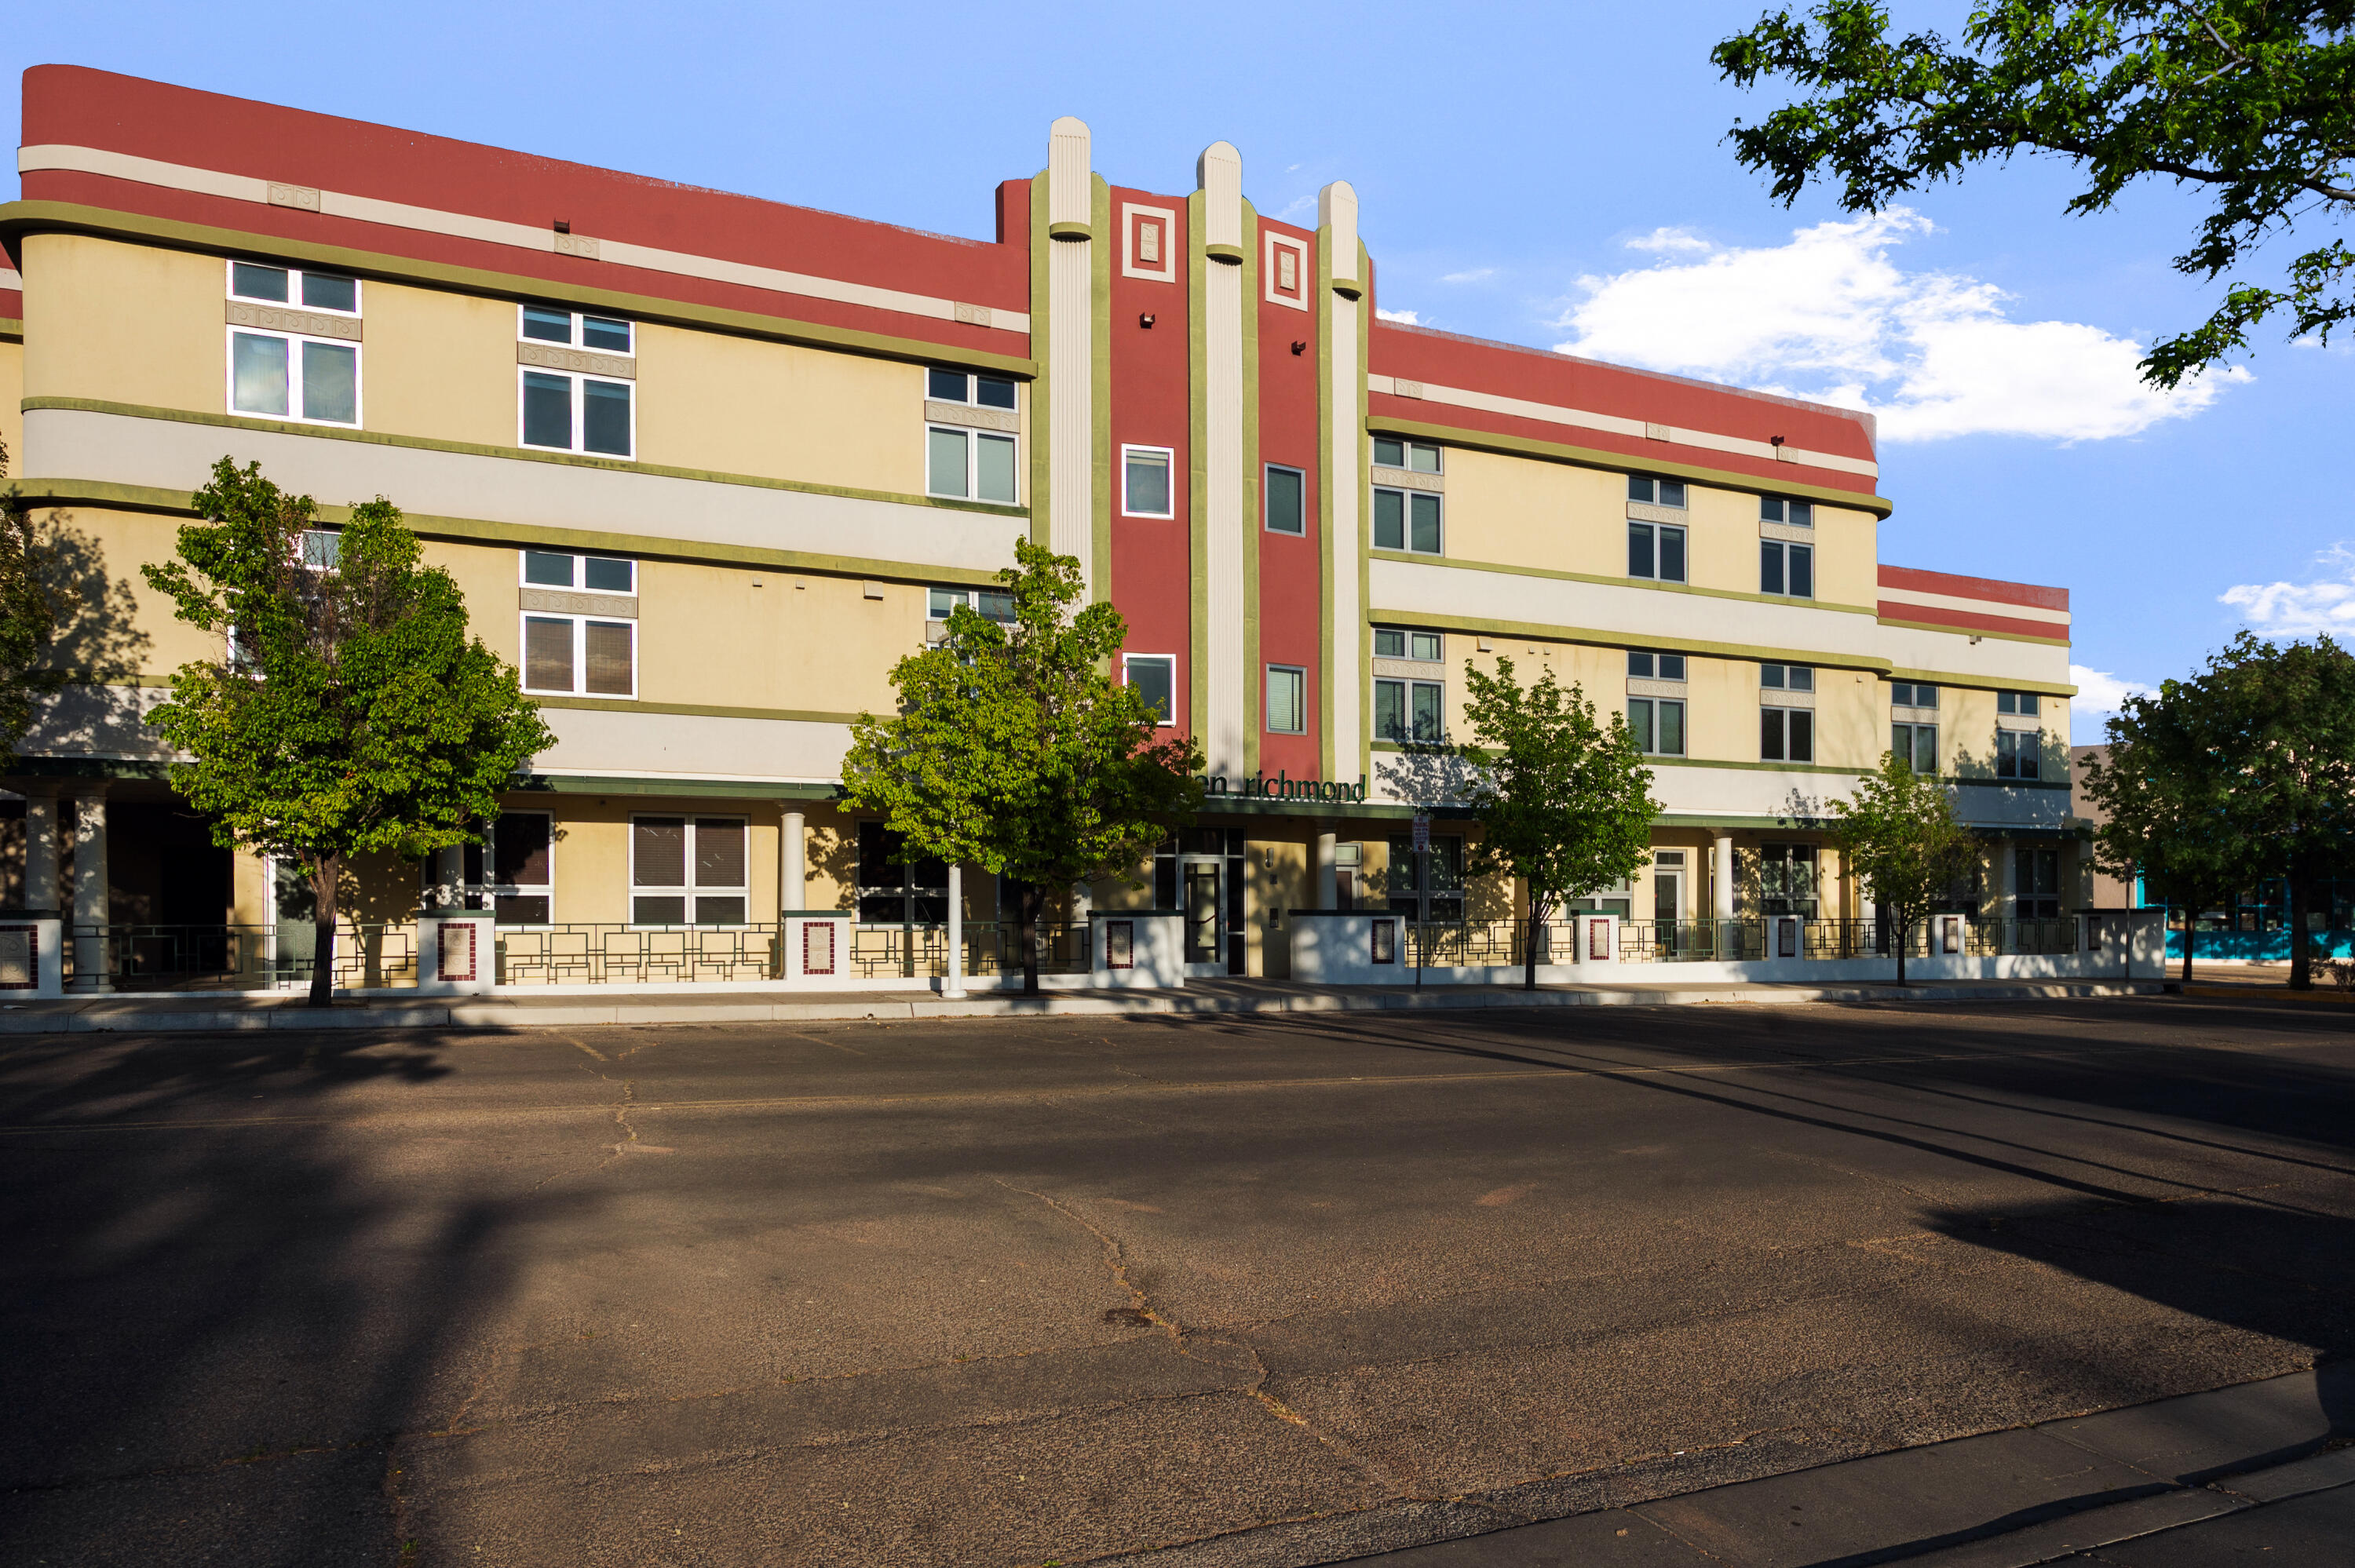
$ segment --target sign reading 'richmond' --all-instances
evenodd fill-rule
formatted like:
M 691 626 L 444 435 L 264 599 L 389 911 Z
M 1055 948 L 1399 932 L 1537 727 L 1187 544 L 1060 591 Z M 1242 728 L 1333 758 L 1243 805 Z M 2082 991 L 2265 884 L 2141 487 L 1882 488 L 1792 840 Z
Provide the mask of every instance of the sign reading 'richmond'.
M 1199 776 L 1206 797 L 1231 795 L 1271 800 L 1332 802 L 1365 802 L 1367 786 L 1364 775 L 1353 785 L 1346 782 L 1312 779 L 1291 780 L 1283 770 L 1273 779 L 1261 774 L 1232 780 L 1224 776 Z

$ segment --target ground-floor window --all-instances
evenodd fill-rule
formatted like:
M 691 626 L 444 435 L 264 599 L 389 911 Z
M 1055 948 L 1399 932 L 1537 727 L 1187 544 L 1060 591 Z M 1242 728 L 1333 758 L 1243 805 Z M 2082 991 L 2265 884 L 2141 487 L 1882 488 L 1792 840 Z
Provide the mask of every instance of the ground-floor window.
M 2059 850 L 2022 845 L 2015 849 L 2015 915 L 2019 919 L 2055 919 L 2061 914 Z
M 1464 839 L 1459 835 L 1433 835 L 1429 842 L 1427 886 L 1411 838 L 1400 837 L 1391 840 L 1387 885 L 1389 910 L 1422 923 L 1456 923 L 1465 918 Z
M 639 817 L 632 820 L 632 924 L 641 926 L 740 926 L 746 923 L 749 906 L 747 821 L 733 817 Z
M 1760 913 L 1769 916 L 1799 916 L 1814 919 L 1818 910 L 1817 846 L 1813 844 L 1768 842 L 1759 846 L 1758 891 Z
M 512 811 L 502 813 L 488 828 L 483 852 L 489 866 L 488 891 L 498 926 L 549 926 L 552 919 L 552 815 L 542 811 Z
M 858 920 L 865 925 L 940 925 L 947 919 L 947 865 L 943 860 L 921 858 L 900 864 L 906 838 L 879 821 L 868 821 L 859 823 L 857 892 Z

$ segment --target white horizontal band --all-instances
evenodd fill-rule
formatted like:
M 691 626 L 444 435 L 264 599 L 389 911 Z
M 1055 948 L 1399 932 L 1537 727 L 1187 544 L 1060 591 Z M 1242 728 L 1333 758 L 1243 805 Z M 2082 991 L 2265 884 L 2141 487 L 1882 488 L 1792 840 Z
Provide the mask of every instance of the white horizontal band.
M 2071 612 L 1994 599 L 1970 598 L 1881 586 L 1876 595 L 1881 602 L 1998 615 L 2017 619 L 2047 622 L 2064 627 L 2072 623 Z

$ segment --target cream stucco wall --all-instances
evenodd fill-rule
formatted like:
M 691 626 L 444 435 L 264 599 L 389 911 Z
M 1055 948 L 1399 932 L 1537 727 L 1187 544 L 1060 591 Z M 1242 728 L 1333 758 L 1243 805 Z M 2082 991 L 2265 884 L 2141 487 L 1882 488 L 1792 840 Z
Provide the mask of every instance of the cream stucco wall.
M 4 445 L 7 453 L 5 477 L 20 477 L 23 473 L 23 423 L 21 408 L 24 374 L 24 344 L 16 341 L 0 341 L 0 445 Z
M 512 448 L 520 440 L 520 387 L 516 355 L 519 320 L 516 302 L 368 281 L 361 285 L 364 326 L 363 415 L 367 429 L 423 439 Z
M 26 304 L 25 397 L 69 397 L 212 412 L 225 408 L 227 270 L 223 259 L 69 234 L 35 233 L 21 242 Z

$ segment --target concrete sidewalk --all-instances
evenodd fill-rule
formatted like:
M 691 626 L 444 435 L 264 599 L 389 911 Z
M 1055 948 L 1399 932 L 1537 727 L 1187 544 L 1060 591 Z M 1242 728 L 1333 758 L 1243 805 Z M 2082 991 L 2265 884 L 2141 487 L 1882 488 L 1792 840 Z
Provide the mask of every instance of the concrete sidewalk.
M 1315 1525 L 1285 1526 L 1098 1563 L 1101 1568 L 1295 1568 L 1343 1561 L 1392 1568 L 1568 1568 L 1594 1563 L 1656 1568 L 1856 1568 L 1892 1562 L 1934 1568 L 2023 1568 L 2098 1552 L 2091 1561 L 2114 1564 L 2192 1564 L 2251 1556 L 2283 1566 L 2344 1562 L 2354 1527 L 2355 1432 L 2355 1364 L 2343 1363 L 2250 1383 L 1646 1500 L 1611 1499 L 1626 1483 L 1610 1476 L 1594 1477 L 1593 1510 L 1516 1526 L 1514 1494 L 1459 1499 L 1447 1510 L 1460 1531 L 1485 1513 L 1498 1523 L 1487 1532 L 1369 1555 L 1318 1549 Z M 1559 1499 L 1559 1482 L 1528 1489 Z
M 0 1004 L 0 1033 L 216 1032 L 276 1029 L 477 1029 L 1049 1016 L 1210 1015 L 1505 1008 L 1857 1002 L 2028 1001 L 2157 994 L 2160 982 L 2112 980 L 1945 982 L 1913 985 L 1756 983 L 1707 986 L 1655 985 L 1502 987 L 1313 987 L 1278 980 L 1212 980 L 1193 982 L 1182 990 L 1051 991 L 1034 997 L 995 991 L 952 1001 L 931 991 L 829 992 L 802 991 L 648 993 L 617 987 L 612 998 L 570 994 L 407 1000 L 380 993 L 339 1001 L 331 1011 L 309 1010 L 298 994 L 268 997 L 196 992 L 80 997 Z

